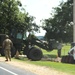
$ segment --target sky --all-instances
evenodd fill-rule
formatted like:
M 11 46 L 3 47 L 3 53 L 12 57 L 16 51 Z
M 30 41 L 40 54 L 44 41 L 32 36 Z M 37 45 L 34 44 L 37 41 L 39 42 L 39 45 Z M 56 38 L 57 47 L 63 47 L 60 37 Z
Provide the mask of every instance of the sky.
M 62 1 L 68 1 L 66 0 L 20 0 L 23 6 L 26 10 L 27 13 L 28 11 L 29 15 L 36 17 L 36 21 L 35 19 L 36 24 L 40 25 L 38 24 L 40 24 L 40 20 L 50 18 L 51 17 L 50 13 L 52 12 L 52 8 L 55 7 L 57 7 L 60 3 Z M 45 35 L 45 31 L 41 29 L 40 30 L 41 33 L 37 33 L 36 35 Z

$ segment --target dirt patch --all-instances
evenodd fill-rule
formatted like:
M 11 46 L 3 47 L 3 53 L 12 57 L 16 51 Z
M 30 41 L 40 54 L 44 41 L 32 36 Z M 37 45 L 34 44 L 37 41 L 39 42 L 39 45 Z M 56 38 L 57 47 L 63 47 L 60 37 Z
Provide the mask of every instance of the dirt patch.
M 30 64 L 29 64 L 25 62 L 26 63 L 22 62 L 18 62 L 13 60 L 11 61 L 5 62 L 5 63 L 18 67 L 32 72 L 38 75 L 69 75 L 69 74 L 58 71 L 54 70 L 54 69 L 43 66 L 40 66 L 36 65 L 38 66 Z M 5 60 L 5 58 L 4 57 L 0 57 L 0 62 L 6 61 Z

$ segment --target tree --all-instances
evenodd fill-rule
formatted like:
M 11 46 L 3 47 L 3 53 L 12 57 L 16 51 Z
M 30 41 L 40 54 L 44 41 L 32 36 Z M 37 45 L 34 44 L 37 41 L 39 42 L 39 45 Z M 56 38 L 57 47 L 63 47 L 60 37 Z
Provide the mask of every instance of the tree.
M 17 1 L 13 0 L 2 0 L 0 3 L 0 19 L 1 17 L 0 24 L 0 26 L 1 24 L 0 29 L 3 30 L 3 33 L 8 32 L 9 32 L 14 25 L 15 20 L 17 17 L 17 13 L 18 15 L 19 10 L 18 6 Z
M 46 19 L 44 21 L 43 29 L 46 30 L 46 36 L 44 36 L 48 39 L 47 40 L 53 39 L 58 40 L 60 39 L 64 41 L 65 42 L 71 42 L 72 40 L 72 36 L 73 38 L 72 33 L 73 32 L 72 29 L 73 28 L 72 25 L 69 23 L 73 22 L 73 0 L 68 0 L 68 1 L 63 3 L 62 1 L 59 6 L 55 8 L 54 9 L 54 15 L 53 13 L 52 18 Z
M 37 27 L 36 22 L 34 25 L 33 20 L 34 20 L 33 17 L 29 16 L 29 15 L 22 6 L 21 2 L 18 0 L 0 0 L 0 31 L 1 33 L 5 33 L 10 34 L 12 29 L 16 29 L 18 30 L 16 31 L 21 30 L 25 31 L 30 29 L 31 28 L 33 27 L 31 26 Z M 22 12 L 21 10 L 22 8 Z

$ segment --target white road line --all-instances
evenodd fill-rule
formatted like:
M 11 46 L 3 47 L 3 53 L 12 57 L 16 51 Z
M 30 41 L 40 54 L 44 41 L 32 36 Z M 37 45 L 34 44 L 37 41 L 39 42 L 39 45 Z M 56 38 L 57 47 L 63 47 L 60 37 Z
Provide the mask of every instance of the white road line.
M 0 68 L 14 75 L 19 75 L 15 73 L 2 67 L 0 65 Z

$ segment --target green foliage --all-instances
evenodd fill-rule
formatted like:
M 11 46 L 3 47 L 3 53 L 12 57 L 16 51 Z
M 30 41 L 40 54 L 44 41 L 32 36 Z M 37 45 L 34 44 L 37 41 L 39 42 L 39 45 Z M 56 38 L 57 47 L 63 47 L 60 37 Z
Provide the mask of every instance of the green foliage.
M 29 15 L 22 6 L 21 2 L 18 0 L 0 0 L 0 33 L 6 33 L 11 34 L 12 29 L 16 29 L 18 32 L 18 30 L 21 31 L 19 30 L 25 31 L 30 30 L 33 31 L 31 30 L 33 26 L 35 28 L 38 29 L 38 28 L 36 24 L 37 23 L 32 22 L 34 21 L 34 17 L 33 16 L 29 16 Z M 35 30 L 34 28 L 33 30 Z
M 16 16 L 19 10 L 17 6 L 17 2 L 14 0 L 9 1 L 11 0 L 2 0 L 4 1 L 0 2 L 0 20 L 1 18 L 0 22 L 0 26 L 1 24 L 0 29 L 4 29 L 4 32 L 3 33 L 7 32 L 6 31 L 11 29 L 12 25 L 14 22 L 15 14 Z
M 73 0 L 68 0 L 68 1 L 64 3 L 62 1 L 58 7 L 54 8 L 54 15 L 53 13 L 52 18 L 46 19 L 44 21 L 43 29 L 46 30 L 46 36 L 47 40 L 53 39 L 58 40 L 60 39 L 64 41 L 65 42 L 71 42 L 72 40 L 73 34 L 72 36 L 73 30 L 72 32 L 73 28 L 72 25 L 69 23 L 73 21 Z

